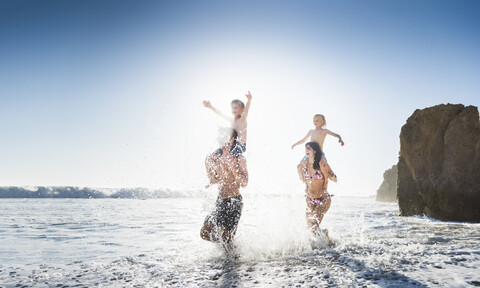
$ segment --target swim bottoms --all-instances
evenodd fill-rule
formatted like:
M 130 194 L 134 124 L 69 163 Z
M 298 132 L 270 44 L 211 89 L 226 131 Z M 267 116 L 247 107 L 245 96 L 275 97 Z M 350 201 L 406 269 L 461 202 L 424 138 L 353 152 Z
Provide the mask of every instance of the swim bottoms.
M 240 217 L 243 206 L 242 197 L 241 195 L 228 198 L 217 198 L 215 210 L 211 214 L 206 217 L 205 222 L 209 222 L 218 227 L 222 227 L 229 231 L 233 235 L 235 234 Z
M 320 204 L 325 200 L 331 199 L 333 195 L 333 194 L 318 198 L 313 198 L 309 196 L 306 195 L 307 200 L 312 204 L 314 205 L 314 207 L 318 204 Z
M 241 142 L 237 140 L 236 143 L 235 147 L 231 150 L 231 154 L 238 156 L 242 154 L 243 153 L 245 153 L 246 149 L 246 143 L 242 142 Z

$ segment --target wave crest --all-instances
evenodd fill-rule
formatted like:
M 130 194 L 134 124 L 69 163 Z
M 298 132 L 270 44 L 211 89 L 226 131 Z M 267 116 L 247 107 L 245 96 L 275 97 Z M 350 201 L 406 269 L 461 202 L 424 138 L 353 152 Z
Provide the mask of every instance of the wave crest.
M 63 186 L 56 186 L 20 187 L 14 186 L 12 187 L 0 187 L 0 198 L 83 198 L 87 199 L 92 198 L 119 198 L 136 199 L 159 198 L 173 198 L 194 197 L 204 193 L 199 191 L 173 191 L 169 189 L 128 188 L 120 188 L 116 189 L 112 188 L 95 188 L 85 187 Z

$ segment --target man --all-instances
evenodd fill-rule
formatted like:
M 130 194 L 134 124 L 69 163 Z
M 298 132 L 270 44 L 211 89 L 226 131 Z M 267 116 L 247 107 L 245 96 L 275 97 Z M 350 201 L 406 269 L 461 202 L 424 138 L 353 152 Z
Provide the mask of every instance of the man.
M 226 131 L 227 138 L 222 147 L 214 153 L 207 156 L 205 163 L 208 177 L 211 184 L 218 184 L 219 192 L 214 211 L 206 217 L 205 221 L 200 233 L 202 239 L 213 242 L 219 242 L 223 245 L 227 252 L 233 251 L 233 240 L 241 213 L 243 205 L 239 187 L 246 187 L 248 183 L 248 172 L 246 166 L 246 160 L 243 155 L 239 155 L 234 152 L 236 145 L 237 132 L 229 127 Z

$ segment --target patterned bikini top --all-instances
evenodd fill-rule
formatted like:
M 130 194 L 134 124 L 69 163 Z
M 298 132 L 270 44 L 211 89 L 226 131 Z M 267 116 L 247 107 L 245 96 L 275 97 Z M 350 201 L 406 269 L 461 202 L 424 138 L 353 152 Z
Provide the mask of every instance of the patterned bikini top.
M 320 170 L 316 170 L 314 174 L 311 177 L 309 174 L 307 170 L 306 169 L 304 175 L 305 179 L 313 179 L 318 180 L 323 179 L 323 176 Z

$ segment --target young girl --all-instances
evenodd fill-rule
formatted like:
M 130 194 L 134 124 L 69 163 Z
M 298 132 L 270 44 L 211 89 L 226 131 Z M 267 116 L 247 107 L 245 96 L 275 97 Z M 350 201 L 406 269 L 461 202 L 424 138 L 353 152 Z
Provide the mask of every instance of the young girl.
M 342 147 L 344 144 L 340 135 L 333 132 L 329 130 L 324 128 L 326 125 L 326 121 L 324 116 L 320 114 L 316 114 L 313 118 L 313 123 L 316 129 L 311 129 L 303 139 L 297 142 L 291 146 L 291 149 L 294 149 L 295 146 L 302 144 L 307 141 L 310 136 L 310 142 L 316 142 L 319 146 L 323 152 L 323 146 L 326 136 L 330 135 L 338 138 L 338 140 Z M 325 155 L 323 153 L 321 158 L 325 159 Z
M 247 101 L 246 105 L 241 101 L 236 99 L 231 102 L 231 105 L 233 118 L 228 116 L 215 108 L 208 100 L 203 101 L 204 107 L 208 108 L 214 112 L 221 117 L 231 122 L 232 128 L 237 131 L 238 135 L 236 141 L 236 145 L 233 150 L 232 154 L 236 155 L 240 155 L 246 151 L 247 129 L 247 119 L 251 101 L 252 96 L 249 90 L 246 95 Z

